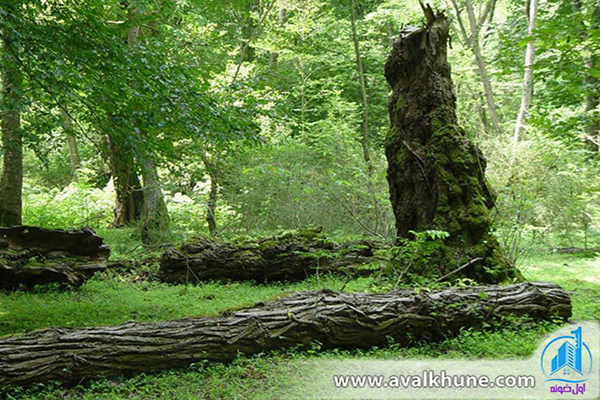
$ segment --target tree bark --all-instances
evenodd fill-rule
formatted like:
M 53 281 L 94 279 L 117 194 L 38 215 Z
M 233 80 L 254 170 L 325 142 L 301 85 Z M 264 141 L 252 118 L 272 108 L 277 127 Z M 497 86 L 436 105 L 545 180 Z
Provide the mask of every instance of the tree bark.
M 170 221 L 168 212 L 160 186 L 159 180 L 155 164 L 152 160 L 140 160 L 144 185 L 143 190 L 143 203 L 141 211 L 141 219 L 142 223 L 141 238 L 143 244 L 155 244 L 163 242 L 168 231 Z
M 9 226 L 20 225 L 22 221 L 23 162 L 21 126 L 21 110 L 22 74 L 17 59 L 17 55 L 13 53 L 12 38 L 6 30 L 2 35 L 3 49 L 2 64 L 2 81 L 1 120 L 3 164 L 2 176 L 0 180 L 0 226 Z M 13 18 L 14 8 L 8 4 L 6 14 L 1 18 Z
M 196 238 L 177 248 L 173 247 L 166 250 L 161 257 L 160 275 L 161 281 L 176 284 L 200 281 L 217 280 L 229 280 L 238 281 L 253 280 L 259 282 L 302 280 L 311 275 L 329 272 L 346 272 L 350 274 L 371 273 L 375 271 L 366 269 L 352 268 L 378 260 L 373 251 L 381 247 L 377 243 L 366 241 L 355 242 L 339 245 L 327 239 L 319 229 L 308 229 L 258 240 L 252 240 L 229 242 L 218 241 L 207 238 Z
M 363 152 L 363 156 L 366 166 L 367 164 L 368 175 L 371 176 L 373 172 L 373 167 L 370 152 L 369 125 L 369 107 L 366 89 L 366 84 L 365 79 L 364 68 L 361 56 L 360 47 L 356 24 L 356 11 L 355 0 L 351 0 L 351 25 L 352 37 L 355 54 L 356 64 L 360 85 L 361 100 L 363 112 L 363 131 L 361 139 L 361 144 Z
M 117 144 L 113 138 L 107 136 L 110 164 L 115 191 L 115 198 L 114 217 L 110 227 L 120 227 L 132 224 L 139 220 L 143 203 L 143 195 L 141 185 L 133 164 L 133 158 L 123 149 L 121 145 Z
M 586 73 L 584 79 L 584 86 L 586 91 L 585 102 L 585 111 L 586 121 L 585 130 L 587 142 L 591 151 L 596 157 L 600 156 L 600 110 L 598 109 L 600 93 L 598 78 L 592 74 L 592 71 L 598 68 L 598 53 L 592 48 L 587 48 L 589 54 L 585 57 L 584 62 Z M 592 21 L 592 29 L 600 30 L 600 5 L 596 4 L 591 15 Z M 585 36 L 592 36 L 586 31 Z M 587 38 L 588 41 L 593 39 Z
M 452 4 L 454 8 L 456 18 L 459 28 L 459 32 L 465 47 L 470 48 L 473 52 L 475 56 L 475 73 L 479 75 L 484 89 L 484 93 L 474 92 L 473 99 L 478 105 L 478 112 L 482 123 L 487 131 L 490 125 L 485 111 L 491 109 L 489 100 L 491 99 L 493 108 L 495 111 L 495 104 L 491 84 L 487 78 L 487 72 L 483 58 L 478 60 L 472 45 L 473 40 L 479 40 L 479 36 L 485 38 L 487 34 L 487 29 L 492 22 L 496 6 L 496 0 L 488 0 L 485 5 L 484 10 L 477 19 L 477 25 L 475 31 L 472 30 L 472 26 L 470 24 L 470 34 L 467 30 L 461 16 L 461 10 L 456 0 L 452 0 Z M 473 38 L 473 32 L 477 33 L 477 38 Z M 486 84 L 489 89 L 489 93 L 485 91 Z M 480 74 L 483 66 L 484 75 Z M 492 129 L 497 129 L 495 128 L 492 123 Z M 478 55 L 482 56 L 480 50 Z M 483 34 L 479 33 L 483 30 Z
M 207 173 L 210 179 L 210 188 L 208 200 L 206 206 L 206 220 L 210 235 L 212 236 L 216 236 L 218 232 L 218 228 L 216 218 L 216 212 L 218 200 L 219 184 L 218 168 L 215 162 L 209 158 L 209 155 L 203 145 L 200 154 Z M 218 153 L 215 157 L 219 157 Z
M 465 0 L 468 15 L 471 29 L 471 48 L 475 57 L 477 65 L 484 89 L 485 94 L 491 121 L 493 127 L 496 132 L 502 132 L 502 127 L 497 112 L 492 88 L 482 54 L 479 41 L 479 29 L 472 5 L 471 0 Z
M 0 289 L 15 289 L 22 286 L 31 287 L 39 284 L 58 283 L 80 286 L 96 272 L 106 269 L 106 262 L 110 253 L 109 248 L 103 244 L 103 239 L 99 237 L 89 229 L 78 231 L 47 230 L 40 227 L 20 226 L 11 228 L 0 228 Z
M 393 90 L 389 105 L 391 126 L 385 144 L 388 163 L 388 180 L 392 205 L 396 220 L 397 235 L 402 238 L 412 239 L 411 231 L 420 232 L 431 230 L 447 231 L 450 235 L 433 259 L 438 277 L 444 275 L 474 259 L 480 258 L 483 260 L 460 274 L 481 282 L 493 283 L 518 276 L 518 272 L 510 265 L 497 241 L 490 233 L 491 223 L 490 209 L 494 206 L 494 196 L 488 187 L 484 176 L 486 161 L 480 150 L 466 138 L 464 131 L 458 124 L 456 114 L 456 101 L 447 60 L 447 41 L 450 22 L 442 13 L 435 15 L 429 7 L 429 25 L 425 28 L 406 27 L 401 33 L 401 38 L 395 45 L 385 65 L 385 76 Z M 424 268 L 412 270 L 418 274 L 423 272 Z
M 165 240 L 169 225 L 169 216 L 160 185 L 157 169 L 154 161 L 149 157 L 138 157 L 138 163 L 139 163 L 144 184 L 142 193 L 143 201 L 141 207 L 140 214 L 142 226 L 141 229 L 141 239 L 142 243 L 149 245 L 160 243 Z M 137 48 L 140 32 L 140 26 L 135 25 L 127 31 L 127 45 L 132 48 Z M 128 10 L 128 17 L 131 21 L 136 15 L 141 13 L 141 10 L 136 8 Z
M 187 366 L 201 360 L 228 362 L 234 359 L 238 353 L 249 355 L 318 342 L 324 348 L 365 348 L 384 345 L 392 338 L 396 344 L 407 346 L 424 341 L 439 341 L 455 335 L 465 328 L 502 323 L 503 316 L 518 315 L 532 320 L 567 319 L 572 315 L 569 295 L 557 285 L 549 283 L 525 283 L 503 287 L 478 287 L 449 289 L 431 293 L 406 290 L 383 294 L 349 294 L 326 291 L 300 293 L 238 311 L 227 311 L 214 318 L 200 317 L 160 323 L 128 323 L 118 326 L 81 329 L 51 328 L 34 332 L 27 335 L 0 340 L 0 385 L 26 385 L 53 380 L 69 383 L 77 383 L 84 379 L 154 371 Z
M 530 107 L 533 93 L 533 68 L 535 60 L 535 40 L 531 39 L 527 44 L 524 69 L 523 93 L 520 108 L 515 125 L 513 140 L 514 143 L 518 143 L 522 138 L 523 133 L 525 129 L 526 118 Z M 530 0 L 529 5 L 529 13 L 528 18 L 529 22 L 528 27 L 528 36 L 531 38 L 536 28 L 537 13 L 538 5 L 538 0 Z

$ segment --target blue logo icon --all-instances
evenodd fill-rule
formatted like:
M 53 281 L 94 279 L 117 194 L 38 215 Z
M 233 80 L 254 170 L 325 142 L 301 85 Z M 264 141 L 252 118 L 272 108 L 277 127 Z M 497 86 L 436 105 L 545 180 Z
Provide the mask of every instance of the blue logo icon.
M 554 339 L 546 345 L 542 353 L 540 362 L 542 371 L 546 377 L 546 382 L 555 381 L 571 383 L 579 383 L 587 381 L 592 369 L 592 355 L 590 349 L 582 339 L 582 328 L 580 327 L 572 331 L 573 336 L 561 336 Z

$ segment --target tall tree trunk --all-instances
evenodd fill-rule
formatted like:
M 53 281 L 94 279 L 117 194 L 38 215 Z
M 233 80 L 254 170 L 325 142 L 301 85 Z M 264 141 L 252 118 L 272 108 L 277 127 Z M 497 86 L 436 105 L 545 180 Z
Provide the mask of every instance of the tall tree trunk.
M 107 136 L 108 151 L 111 170 L 116 195 L 115 197 L 114 218 L 110 227 L 120 227 L 129 225 L 139 220 L 143 202 L 143 195 L 140 182 L 135 170 L 133 159 L 128 153 L 109 136 Z
M 356 66 L 359 78 L 360 86 L 363 115 L 363 129 L 361 143 L 364 160 L 367 166 L 369 176 L 373 174 L 373 169 L 370 152 L 369 127 L 369 105 L 366 90 L 366 86 L 364 68 L 361 57 L 359 38 L 358 37 L 356 23 L 356 11 L 355 0 L 351 0 L 351 22 L 352 38 L 355 52 Z
M 216 212 L 218 197 L 218 189 L 219 185 L 218 168 L 217 163 L 210 159 L 208 154 L 205 148 L 201 148 L 201 156 L 207 172 L 210 178 L 210 190 L 206 208 L 206 219 L 208 228 L 211 236 L 216 236 L 218 232 L 218 228 L 216 218 Z
M 465 0 L 466 9 L 468 14 L 471 31 L 471 48 L 475 57 L 485 94 L 489 113 L 493 128 L 497 132 L 501 132 L 502 130 L 496 107 L 492 88 L 482 54 L 479 41 L 479 32 L 480 26 L 477 22 L 471 1 L 472 0 Z
M 143 182 L 143 201 L 141 207 L 140 217 L 142 225 L 141 230 L 141 239 L 143 244 L 157 244 L 164 240 L 168 230 L 169 222 L 169 216 L 160 185 L 156 166 L 153 160 L 149 157 L 138 157 L 138 164 L 140 165 Z M 135 49 L 138 45 L 140 30 L 140 26 L 135 25 L 127 31 L 127 45 Z M 128 18 L 132 19 L 141 12 L 138 8 L 129 10 Z
M 462 11 L 456 0 L 451 0 L 455 13 L 460 35 L 466 47 L 470 48 L 474 55 L 476 68 L 481 80 L 485 96 L 484 102 L 487 106 L 488 111 L 492 125 L 492 129 L 499 132 L 502 128 L 499 119 L 497 115 L 493 92 L 490 81 L 487 75 L 487 70 L 481 52 L 479 41 L 480 31 L 488 26 L 492 21 L 496 5 L 496 0 L 488 0 L 485 5 L 483 12 L 476 18 L 473 10 L 472 3 L 468 0 L 466 5 L 469 16 L 469 31 L 466 27 L 461 16 Z M 482 122 L 487 129 L 489 127 L 488 120 L 485 113 L 480 113 Z M 484 38 L 486 34 L 486 30 L 484 29 Z M 475 101 L 480 101 L 479 96 Z
M 77 141 L 73 133 L 74 133 L 72 120 L 65 109 L 60 108 L 61 115 L 67 141 L 68 148 L 70 157 L 70 162 L 72 174 L 72 182 L 78 182 L 78 170 L 80 166 L 80 160 L 78 150 Z
M 1 117 L 3 163 L 2 176 L 0 180 L 0 226 L 22 225 L 22 197 L 23 175 L 23 162 L 21 124 L 21 110 L 22 74 L 12 47 L 12 39 L 6 29 L 2 34 L 3 49 L 2 66 L 2 98 L 0 103 L 2 107 Z M 7 14 L 1 18 L 12 18 L 13 6 L 7 5 Z
M 152 160 L 140 160 L 140 163 L 144 185 L 143 190 L 143 203 L 141 211 L 141 220 L 142 224 L 141 233 L 141 239 L 144 244 L 156 244 L 164 241 L 166 235 L 169 227 L 169 217 L 168 212 L 160 186 L 156 166 Z
M 533 91 L 533 67 L 535 60 L 535 40 L 530 39 L 527 44 L 524 69 L 523 93 L 520 107 L 515 126 L 513 139 L 514 143 L 519 142 L 522 138 L 523 133 L 525 129 L 526 118 L 530 107 Z M 536 24 L 538 4 L 538 0 L 530 0 L 528 9 L 529 13 L 528 17 L 529 21 L 528 30 L 528 36 L 531 38 L 536 28 Z
M 592 74 L 592 70 L 597 70 L 599 66 L 598 61 L 599 57 L 597 52 L 592 49 L 588 49 L 589 55 L 585 58 L 584 63 L 586 70 L 584 81 L 585 91 L 586 89 L 585 105 L 586 121 L 585 130 L 587 142 L 591 150 L 596 156 L 600 156 L 600 110 L 599 108 L 600 86 L 598 78 Z M 592 14 L 592 27 L 596 30 L 600 29 L 600 5 L 596 2 Z
M 401 33 L 400 41 L 396 43 L 385 65 L 385 77 L 393 89 L 389 104 L 391 126 L 385 144 L 388 167 L 388 181 L 398 237 L 412 239 L 411 231 L 441 230 L 451 234 L 435 254 L 436 271 L 431 271 L 431 266 L 413 267 L 412 273 L 423 274 L 428 267 L 430 275 L 446 274 L 465 264 L 477 259 L 463 274 L 473 279 L 484 282 L 496 282 L 519 275 L 510 265 L 497 241 L 490 233 L 492 221 L 490 211 L 494 203 L 494 196 L 488 187 L 484 175 L 486 161 L 480 150 L 465 137 L 464 131 L 458 124 L 456 114 L 456 101 L 447 60 L 447 41 L 450 22 L 442 13 L 435 14 L 427 7 L 428 27 L 424 28 L 407 27 Z

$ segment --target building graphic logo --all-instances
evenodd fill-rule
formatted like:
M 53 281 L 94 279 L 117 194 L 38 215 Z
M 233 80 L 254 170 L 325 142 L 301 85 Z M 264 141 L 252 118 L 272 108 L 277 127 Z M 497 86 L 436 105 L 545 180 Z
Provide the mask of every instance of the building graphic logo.
M 592 355 L 590 349 L 582 339 L 582 328 L 581 326 L 570 332 L 573 336 L 561 336 L 550 341 L 545 347 L 542 353 L 541 360 L 541 367 L 542 371 L 546 377 L 547 382 L 554 381 L 572 383 L 579 383 L 587 381 L 592 371 Z

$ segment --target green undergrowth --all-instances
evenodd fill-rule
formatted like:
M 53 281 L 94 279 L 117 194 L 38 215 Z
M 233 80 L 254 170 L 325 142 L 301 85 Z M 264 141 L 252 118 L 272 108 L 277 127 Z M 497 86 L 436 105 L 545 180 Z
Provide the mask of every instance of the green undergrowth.
M 439 343 L 415 343 L 414 347 L 406 348 L 391 343 L 387 346 L 366 351 L 321 350 L 317 342 L 310 348 L 297 348 L 250 357 L 240 357 L 230 364 L 200 362 L 185 369 L 138 375 L 130 378 L 101 379 L 73 388 L 64 388 L 57 384 L 49 383 L 26 389 L 12 389 L 3 395 L 8 398 L 45 399 L 79 398 L 92 399 L 130 399 L 169 398 L 186 399 L 209 398 L 280 398 L 285 395 L 285 389 L 298 380 L 297 367 L 304 362 L 319 359 L 358 359 L 367 357 L 381 359 L 418 358 L 473 358 L 498 359 L 516 357 L 527 357 L 532 354 L 547 334 L 559 327 L 551 322 L 531 324 L 516 320 L 507 320 L 503 327 L 493 330 L 464 329 L 458 336 Z M 300 283 L 267 285 L 205 283 L 194 286 L 170 286 L 155 282 L 139 281 L 113 273 L 98 275 L 80 288 L 62 292 L 53 287 L 33 291 L 0 294 L 0 335 L 17 334 L 49 326 L 71 326 L 76 327 L 118 324 L 129 320 L 146 321 L 157 321 L 197 315 L 214 315 L 225 309 L 238 308 L 293 291 L 325 288 L 357 292 L 373 290 L 372 279 L 364 278 L 347 282 L 344 278 L 328 276 L 313 277 Z M 600 256 L 557 255 L 539 254 L 522 262 L 521 270 L 528 280 L 553 281 L 573 293 L 573 321 L 600 319 Z

